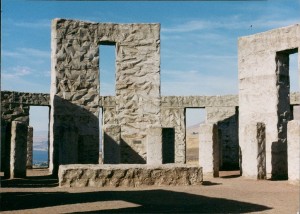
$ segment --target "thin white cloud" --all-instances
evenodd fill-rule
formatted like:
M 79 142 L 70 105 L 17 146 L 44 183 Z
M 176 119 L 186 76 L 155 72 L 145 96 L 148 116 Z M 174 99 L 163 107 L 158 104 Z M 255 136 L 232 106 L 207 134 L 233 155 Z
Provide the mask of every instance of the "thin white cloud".
M 216 20 L 191 20 L 181 24 L 171 27 L 162 27 L 162 33 L 184 33 L 198 31 L 204 31 L 216 29 L 222 30 L 227 29 L 225 30 L 250 29 L 251 27 L 255 27 L 260 29 L 264 28 L 268 29 L 272 28 L 276 28 L 285 26 L 298 23 L 300 22 L 300 18 L 296 18 L 282 19 L 282 17 L 275 18 L 266 16 L 252 20 L 242 20 L 241 16 L 236 15 L 229 17 L 220 17 Z
M 16 78 L 24 76 L 28 76 L 28 75 L 32 74 L 32 69 L 31 69 L 28 67 L 21 66 L 17 66 L 12 68 L 11 68 L 3 72 L 2 75 L 3 78 L 8 78 L 13 79 L 11 78 Z
M 50 55 L 50 51 L 46 51 L 32 48 L 17 48 L 17 49 L 13 51 L 5 50 L 2 51 L 2 56 L 7 57 L 18 58 L 22 58 L 35 57 L 35 61 L 37 57 L 38 58 L 50 59 L 51 53 Z

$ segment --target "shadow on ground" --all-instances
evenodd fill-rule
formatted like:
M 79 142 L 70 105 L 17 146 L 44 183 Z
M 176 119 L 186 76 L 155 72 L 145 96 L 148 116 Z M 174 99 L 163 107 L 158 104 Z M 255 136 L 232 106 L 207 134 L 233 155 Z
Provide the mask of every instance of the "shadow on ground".
M 57 187 L 58 185 L 58 179 L 55 177 L 51 175 L 48 175 L 44 176 L 29 176 L 25 178 L 19 179 L 3 179 L 5 178 L 1 177 L 1 187 L 6 188 L 34 188 L 53 187 Z
M 259 212 L 271 209 L 270 207 L 238 201 L 219 198 L 215 198 L 179 192 L 158 189 L 156 190 L 149 190 L 111 191 L 85 192 L 76 193 L 60 192 L 7 192 L 1 193 L 1 207 L 2 211 L 12 210 L 11 211 L 31 209 L 47 207 L 52 207 L 62 205 L 68 205 L 72 206 L 72 204 L 112 201 L 124 201 L 134 203 L 141 206 L 127 208 L 103 210 L 98 210 L 87 213 L 97 213 L 101 212 L 108 213 L 240 213 Z

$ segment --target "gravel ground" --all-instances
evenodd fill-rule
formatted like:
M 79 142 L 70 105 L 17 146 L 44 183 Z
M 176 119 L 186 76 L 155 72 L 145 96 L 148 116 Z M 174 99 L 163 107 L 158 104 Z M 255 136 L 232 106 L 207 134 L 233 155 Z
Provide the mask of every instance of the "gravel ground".
M 116 212 L 121 213 L 281 213 L 296 214 L 299 209 L 299 185 L 294 185 L 290 184 L 286 181 L 271 181 L 267 180 L 263 181 L 251 180 L 238 177 L 237 172 L 229 171 L 220 173 L 221 178 L 206 178 L 201 186 L 150 187 L 138 188 L 59 188 L 57 185 L 57 180 L 47 175 L 47 171 L 35 169 L 36 170 L 28 170 L 26 179 L 1 180 L 1 193 L 0 204 L 2 213 L 44 213 L 48 214 L 55 213 L 112 213 Z

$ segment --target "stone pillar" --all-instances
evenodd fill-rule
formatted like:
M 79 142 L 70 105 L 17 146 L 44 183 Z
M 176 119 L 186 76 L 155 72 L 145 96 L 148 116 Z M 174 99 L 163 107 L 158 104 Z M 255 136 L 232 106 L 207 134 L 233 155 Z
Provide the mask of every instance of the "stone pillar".
M 265 140 L 266 142 L 265 135 L 265 125 L 262 123 L 252 123 L 245 126 L 245 130 L 244 133 L 249 140 L 244 146 L 244 147 L 241 152 L 242 164 L 242 175 L 246 177 L 255 178 L 265 178 L 266 176 L 266 161 Z
M 22 178 L 26 177 L 26 173 L 27 145 L 27 137 L 28 127 L 26 123 L 23 123 L 18 121 L 14 121 L 12 122 L 11 133 L 11 142 L 10 163 L 10 178 Z
M 217 123 L 220 151 L 220 168 L 225 169 L 239 169 L 239 153 L 238 130 L 238 113 L 236 107 L 233 106 L 229 107 L 221 107 L 206 107 L 205 109 L 207 113 L 206 116 L 206 123 Z
M 213 175 L 213 177 L 219 177 L 219 152 L 218 133 L 218 129 L 216 124 L 202 124 L 200 125 L 199 136 L 199 165 L 204 168 L 203 169 L 203 173 L 209 175 Z
M 27 160 L 26 167 L 28 168 L 32 168 L 33 164 L 33 127 L 29 126 L 28 127 L 27 144 Z
M 120 152 L 121 132 L 121 128 L 119 125 L 113 124 L 106 124 L 108 125 L 104 125 L 103 130 L 104 130 L 103 152 L 104 157 L 103 162 L 105 164 L 119 164 L 120 162 Z
M 152 165 L 158 164 L 162 164 L 163 160 L 162 155 L 162 128 L 160 127 L 150 127 L 152 128 L 148 128 L 147 135 L 147 164 Z
M 175 140 L 174 144 L 175 155 L 174 159 L 175 163 L 182 163 L 182 164 L 186 162 L 186 139 L 185 118 L 185 108 L 181 107 L 176 108 L 172 107 L 167 107 L 169 108 L 162 108 L 162 113 L 161 111 L 162 117 L 162 126 L 165 127 L 174 127 L 174 140 Z
M 288 122 L 288 132 L 287 136 L 288 150 L 288 175 L 289 179 L 293 182 L 299 182 L 299 178 L 300 168 L 299 166 L 300 162 L 300 121 L 298 120 L 293 120 Z

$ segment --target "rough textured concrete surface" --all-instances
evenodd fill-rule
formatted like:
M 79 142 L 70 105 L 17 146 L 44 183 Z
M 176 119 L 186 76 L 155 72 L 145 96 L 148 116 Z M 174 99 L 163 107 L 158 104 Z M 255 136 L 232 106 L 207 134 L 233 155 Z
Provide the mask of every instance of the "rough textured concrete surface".
M 239 169 L 239 153 L 238 130 L 238 113 L 236 107 L 209 107 L 205 108 L 206 112 L 206 123 L 216 123 L 218 128 L 218 139 L 220 148 L 220 169 Z
M 27 144 L 27 158 L 26 167 L 28 168 L 32 168 L 33 164 L 33 127 L 29 126 L 28 127 Z
M 111 44 L 116 46 L 116 114 L 117 124 L 121 126 L 122 162 L 135 163 L 145 162 L 146 156 L 146 129 L 149 124 L 160 125 L 160 24 L 133 24 L 91 23 L 80 21 L 57 19 L 52 21 L 52 57 L 51 92 L 50 97 L 51 101 L 51 118 L 50 151 L 51 155 L 50 168 L 55 170 L 65 157 L 60 157 L 58 149 L 60 144 L 65 144 L 70 149 L 75 146 L 61 140 L 64 129 L 69 129 L 72 123 L 76 128 L 72 132 L 78 131 L 78 140 L 77 144 L 79 149 L 78 163 L 98 163 L 99 137 L 99 127 L 98 123 L 99 107 L 99 55 L 99 45 Z M 141 144 L 135 144 L 136 141 L 141 141 Z
M 246 131 L 245 134 L 248 140 L 248 141 L 244 148 L 241 155 L 242 157 L 242 163 L 241 168 L 242 174 L 244 177 L 255 178 L 265 178 L 266 169 L 265 164 L 266 164 L 264 147 L 266 134 L 265 125 L 262 123 L 251 123 L 253 124 L 248 124 L 245 128 Z M 243 157 L 247 157 L 252 159 L 246 159 Z
M 266 146 L 265 125 L 262 123 L 257 123 L 257 179 L 266 179 L 267 175 L 266 170 Z
M 11 142 L 10 163 L 10 178 L 22 178 L 26 177 L 26 170 L 27 150 L 27 137 L 28 127 L 26 123 L 21 122 L 17 121 L 13 121 L 12 123 L 11 130 Z
M 88 186 L 93 187 L 103 187 L 107 186 L 120 187 L 129 187 L 150 186 L 154 185 L 159 186 L 164 186 L 169 185 L 173 186 L 182 185 L 199 185 L 203 182 L 202 168 L 198 166 L 188 166 L 180 164 L 168 164 L 152 166 L 133 164 L 109 165 L 89 165 L 91 164 L 82 165 L 76 164 L 78 165 L 60 165 L 59 170 L 59 187 L 84 187 Z
M 183 107 L 177 108 L 162 108 L 161 112 L 162 118 L 162 126 L 171 128 L 173 127 L 175 131 L 174 142 L 175 155 L 174 160 L 175 163 L 185 163 L 186 159 L 186 145 L 185 118 L 185 108 Z
M 118 125 L 112 124 L 108 124 L 103 126 L 103 155 L 104 153 L 103 162 L 105 164 L 119 164 L 120 162 L 120 156 L 121 152 L 120 152 L 121 132 L 121 127 Z
M 300 46 L 300 26 L 299 24 L 277 29 L 249 36 L 239 38 L 238 43 L 238 58 L 239 80 L 239 141 L 242 153 L 243 163 L 251 162 L 256 154 L 247 152 L 249 148 L 249 143 L 253 137 L 247 133 L 246 127 L 252 123 L 263 122 L 266 127 L 266 164 L 268 177 L 271 173 L 273 179 L 282 179 L 287 178 L 287 145 L 286 141 L 287 131 L 286 133 L 287 122 L 290 118 L 290 108 L 289 103 L 290 101 L 288 72 L 289 68 L 288 55 L 297 52 Z M 244 165 L 243 170 L 247 170 Z
M 213 124 L 202 124 L 200 125 L 199 134 L 199 165 L 204 168 L 203 169 L 203 173 L 206 175 L 211 175 L 214 177 L 218 177 L 219 175 L 219 149 L 218 134 L 218 130 L 217 125 L 212 123 Z
M 162 143 L 163 137 L 162 128 L 160 127 L 149 127 L 147 133 L 147 164 L 150 165 L 161 165 L 163 162 L 163 155 L 162 151 L 163 147 L 163 141 Z
M 300 121 L 298 120 L 293 120 L 288 122 L 288 134 L 287 138 L 288 142 L 288 177 L 291 182 L 294 182 L 299 184 L 300 178 L 300 166 L 299 168 L 300 162 Z

